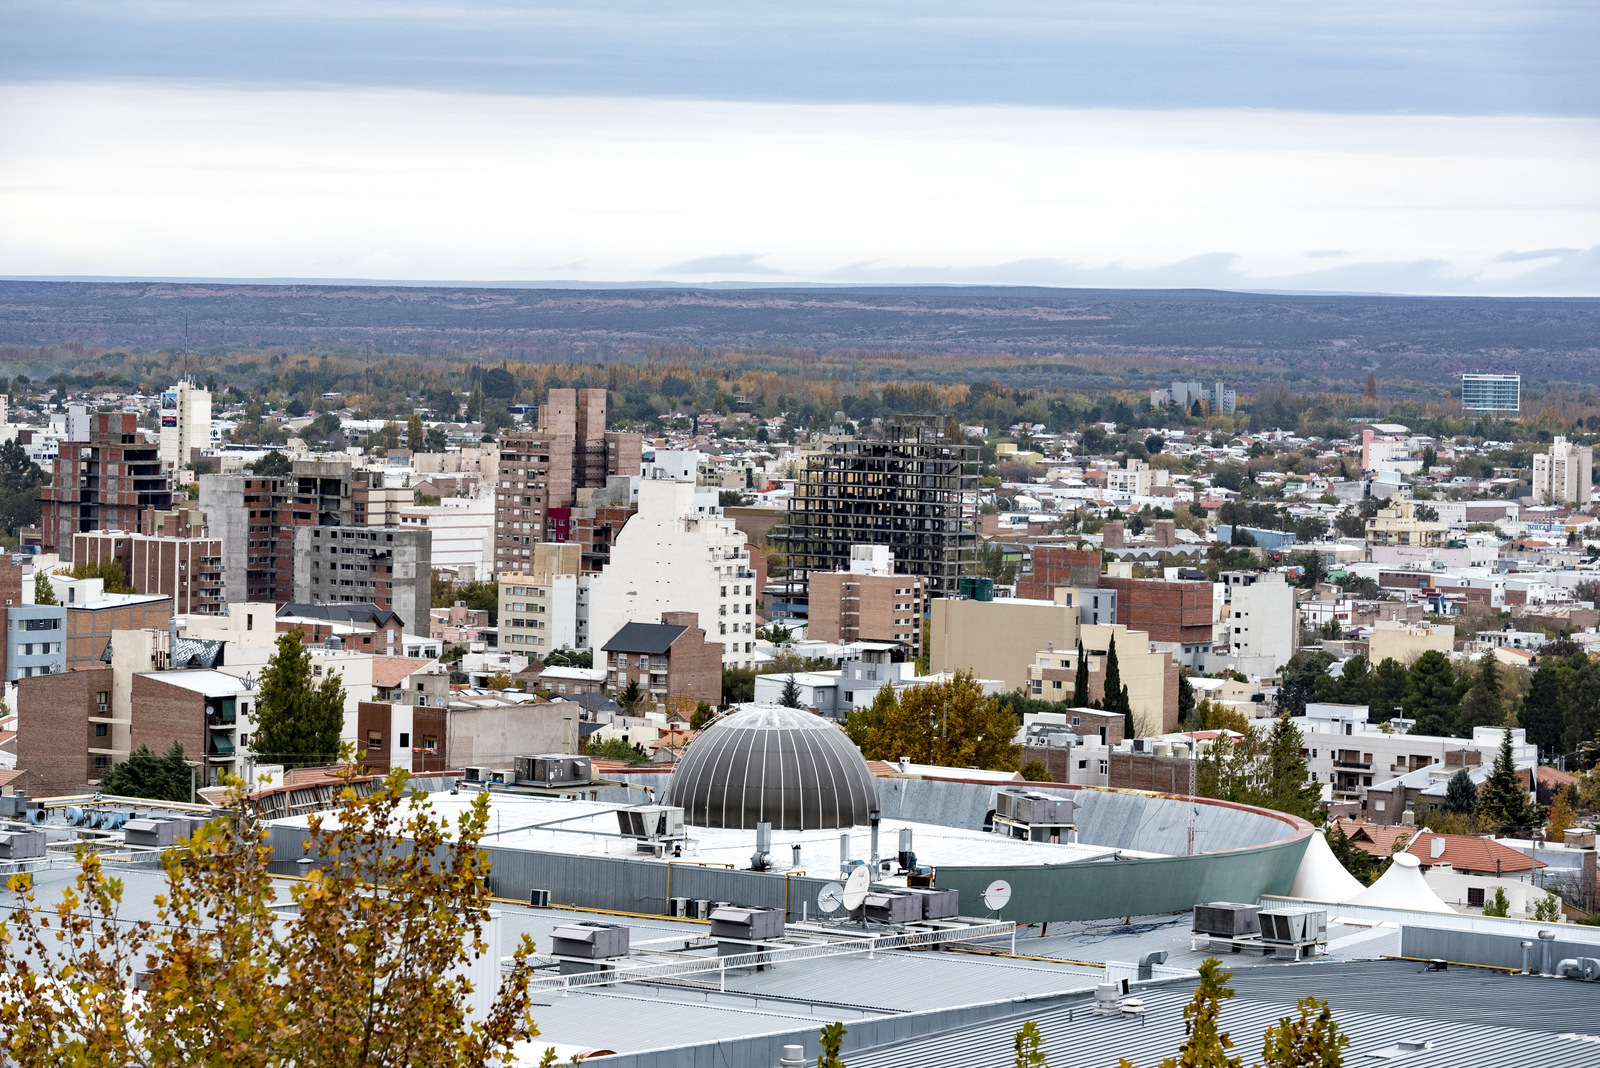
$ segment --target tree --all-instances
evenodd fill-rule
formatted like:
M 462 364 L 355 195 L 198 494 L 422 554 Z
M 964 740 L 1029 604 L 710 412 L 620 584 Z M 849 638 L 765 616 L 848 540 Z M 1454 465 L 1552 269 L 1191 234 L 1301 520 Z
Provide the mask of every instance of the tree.
M 1474 727 L 1499 725 L 1505 717 L 1505 703 L 1500 668 L 1492 652 L 1486 652 L 1480 657 L 1470 685 L 1461 700 L 1460 714 L 1455 733 L 1463 737 L 1471 737 Z
M 1464 689 L 1448 656 L 1439 650 L 1431 649 L 1422 653 L 1413 663 L 1409 672 L 1405 706 L 1408 717 L 1416 721 L 1411 733 L 1436 736 L 1452 734 L 1459 719 L 1459 703 Z
M 794 674 L 790 673 L 787 677 L 781 694 L 779 703 L 785 707 L 797 709 L 802 707 L 801 691 Z
M 1483 906 L 1483 915 L 1489 917 L 1507 917 L 1509 909 L 1509 903 L 1508 898 L 1503 887 L 1497 887 L 1493 898 Z
M 1554 841 L 1562 840 L 1566 831 L 1576 825 L 1576 820 L 1568 794 L 1568 788 L 1557 788 L 1546 816 L 1546 834 L 1548 839 Z
M 1512 754 L 1511 729 L 1506 727 L 1492 770 L 1479 793 L 1477 812 L 1482 822 L 1503 836 L 1523 829 L 1537 820 L 1537 810 L 1529 804 L 1520 772 L 1516 769 Z
M 330 670 L 319 684 L 313 682 L 310 651 L 303 643 L 304 633 L 298 626 L 277 638 L 275 651 L 262 673 L 257 703 L 257 729 L 251 745 L 263 762 L 281 763 L 290 767 L 319 765 L 331 762 L 337 754 L 344 723 L 344 692 L 339 675 Z
M 179 802 L 191 802 L 191 771 L 186 762 L 183 746 L 175 741 L 164 755 L 158 755 L 143 745 L 132 751 L 126 759 L 112 766 L 101 779 L 100 791 L 107 795 Z
M 1073 707 L 1087 707 L 1090 701 L 1089 688 L 1089 670 L 1081 637 L 1077 643 L 1077 655 L 1073 694 Z
M 1176 1058 L 1166 1058 L 1161 1063 L 1161 1068 L 1242 1068 L 1242 1058 L 1227 1053 L 1236 1046 L 1229 1034 L 1220 1029 L 1219 1020 L 1222 1003 L 1235 996 L 1235 990 L 1225 985 L 1233 973 L 1221 970 L 1221 962 L 1211 956 L 1201 963 L 1199 984 L 1190 1002 L 1184 1009 L 1187 1035 Z M 1134 1068 L 1128 1060 L 1119 1057 L 1119 1068 Z
M 1448 779 L 1445 796 L 1442 807 L 1445 811 L 1455 815 L 1470 816 L 1475 814 L 1478 803 L 1478 792 L 1467 769 L 1463 768 Z
M 1024 780 L 1030 782 L 1049 782 L 1053 780 L 1047 766 L 1041 761 L 1035 759 L 1024 762 L 1019 772 Z
M 38 524 L 40 513 L 37 489 L 51 481 L 51 475 L 29 458 L 26 451 L 15 438 L 0 444 L 0 523 L 8 537 L 16 536 L 18 528 Z
M 843 1037 L 848 1033 L 840 1021 L 825 1026 L 821 1029 L 819 1041 L 822 1051 L 817 1060 L 817 1068 L 847 1068 L 840 1058 Z
M 424 436 L 423 447 L 425 451 L 432 453 L 444 453 L 448 447 L 448 438 L 445 431 L 437 425 L 428 429 Z
M 616 697 L 618 703 L 628 715 L 633 715 L 641 703 L 645 700 L 645 696 L 638 683 L 637 679 L 629 678 L 626 684 Z
M 1312 589 L 1327 578 L 1327 569 L 1321 554 L 1311 551 L 1292 553 L 1288 561 L 1290 565 L 1301 569 L 1302 573 L 1297 585 L 1306 589 Z
M 1571 658 L 1554 656 L 1546 652 L 1540 657 L 1537 669 L 1532 675 L 1518 709 L 1518 725 L 1525 730 L 1527 741 L 1536 746 L 1541 753 L 1552 753 L 1561 745 L 1564 713 L 1563 694 L 1567 677 L 1571 672 L 1582 669 L 1582 664 L 1574 662 Z M 1581 654 L 1575 654 L 1581 661 L 1587 659 Z
M 1316 815 L 1321 794 L 1320 788 L 1309 776 L 1309 768 L 1302 753 L 1303 737 L 1288 715 L 1278 715 L 1267 735 L 1257 803 L 1269 808 L 1311 819 Z
M 1027 1020 L 1014 1037 L 1015 1068 L 1049 1068 L 1042 1047 L 1042 1035 L 1035 1021 Z
M 42 571 L 35 572 L 34 592 L 36 605 L 47 606 L 56 606 L 58 602 L 48 575 Z
M 1375 722 L 1386 722 L 1404 709 L 1405 698 L 1409 687 L 1409 672 L 1405 665 L 1391 657 L 1386 657 L 1372 672 L 1369 688 L 1369 704 L 1370 718 Z
M 1179 722 L 1187 723 L 1193 715 L 1196 704 L 1196 699 L 1193 687 L 1189 680 L 1187 671 L 1180 670 L 1178 693 L 1178 702 Z
M 961 671 L 948 680 L 911 687 L 897 697 L 883 698 L 881 690 L 864 717 L 853 713 L 845 728 L 852 738 L 864 737 L 863 754 L 869 759 L 893 761 L 905 756 L 919 763 L 993 770 L 1016 770 L 1019 747 L 1012 743 L 1019 723 L 995 697 L 986 697 L 977 681 L 969 672 Z
M 1562 915 L 1561 900 L 1553 891 L 1549 892 L 1535 904 L 1533 919 L 1539 922 L 1556 923 L 1561 921 Z
M 420 413 L 413 412 L 409 417 L 407 424 L 406 445 L 413 453 L 423 451 L 426 446 L 425 440 L 426 434 Z
M 1115 634 L 1111 635 L 1105 660 L 1105 673 L 1102 705 L 1107 712 L 1123 714 L 1124 720 L 1124 738 L 1129 739 L 1139 737 L 1128 697 L 1127 689 L 1121 682 Z
M 1283 667 L 1277 701 L 1278 712 L 1295 716 L 1304 715 L 1307 702 L 1315 696 L 1317 681 L 1335 661 L 1334 655 L 1319 649 L 1302 649 L 1294 654 Z
M 1349 1037 L 1341 1033 L 1328 1005 L 1311 995 L 1297 1001 L 1298 1019 L 1282 1018 L 1265 1034 L 1261 1063 L 1257 1068 L 1342 1068 L 1344 1061 L 1343 1050 L 1350 1045 Z
M 532 940 L 524 935 L 510 957 L 485 1017 L 472 1018 L 466 965 L 484 953 L 500 953 L 483 938 L 491 907 L 487 854 L 479 847 L 489 819 L 488 794 L 480 794 L 457 822 L 435 817 L 423 794 L 406 788 L 407 774 L 396 769 L 363 797 L 352 789 L 335 790 L 332 812 L 312 813 L 305 836 L 311 856 L 340 858 L 288 886 L 274 883 L 268 828 L 235 782 L 225 818 L 215 819 L 161 856 L 165 886 L 149 919 L 122 915 L 123 882 L 106 871 L 99 853 L 80 852 L 75 883 L 56 905 L 40 902 L 28 874 L 9 879 L 15 906 L 6 925 L 10 943 L 0 962 L 0 1057 L 9 1063 L 39 1065 L 204 1065 L 210 1068 L 353 1068 L 421 1064 L 445 1068 L 510 1064 L 514 1046 L 538 1035 L 531 1016 Z M 134 967 L 143 972 L 140 997 L 125 996 Z M 287 899 L 297 907 L 291 916 L 277 907 Z
M 113 558 L 103 558 L 96 561 L 84 561 L 75 565 L 70 573 L 71 577 L 77 579 L 99 578 L 103 580 L 103 588 L 106 593 L 125 594 L 135 594 L 139 592 L 127 579 L 122 562 Z
M 289 457 L 281 451 L 273 450 L 268 452 L 259 460 L 246 466 L 252 473 L 266 477 L 287 477 L 292 474 L 293 464 Z
M 1372 882 L 1376 864 L 1371 854 L 1359 846 L 1351 842 L 1341 826 L 1336 821 L 1324 836 L 1333 855 L 1349 873 L 1359 881 L 1368 885 Z
M 700 701 L 690 719 L 690 729 L 694 731 L 703 730 L 715 718 L 716 710 L 709 702 Z
M 898 700 L 892 687 L 884 686 L 877 691 L 870 704 L 865 706 L 857 705 L 850 710 L 845 723 L 845 729 L 852 742 L 865 754 L 886 753 L 892 744 L 887 732 L 890 723 L 898 717 Z M 896 760 L 901 756 L 910 754 L 901 753 L 890 756 L 872 757 L 876 759 Z
M 637 763 L 647 763 L 650 759 L 637 745 L 631 744 L 616 737 L 602 739 L 594 733 L 584 747 L 585 753 L 593 757 Z

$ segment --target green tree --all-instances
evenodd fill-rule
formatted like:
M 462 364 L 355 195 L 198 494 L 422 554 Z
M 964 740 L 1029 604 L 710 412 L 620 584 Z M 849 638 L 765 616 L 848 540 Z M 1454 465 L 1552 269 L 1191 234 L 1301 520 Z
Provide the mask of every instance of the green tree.
M 406 445 L 413 453 L 423 451 L 426 447 L 426 432 L 423 425 L 423 421 L 419 413 L 414 412 L 409 416 L 407 424 Z
M 1184 1009 L 1187 1035 L 1176 1058 L 1164 1058 L 1160 1068 L 1242 1068 L 1242 1058 L 1227 1053 L 1236 1047 L 1229 1034 L 1220 1028 L 1220 1013 L 1223 1002 L 1235 996 L 1235 991 L 1226 985 L 1233 973 L 1224 971 L 1218 958 L 1210 957 L 1201 963 L 1199 984 L 1190 1002 Z M 1133 1064 L 1124 1058 L 1119 1058 L 1119 1068 L 1133 1068 Z
M 135 594 L 139 592 L 128 580 L 122 563 L 114 558 L 103 558 L 96 561 L 84 561 L 75 565 L 70 573 L 71 577 L 77 579 L 99 578 L 103 580 L 103 588 L 106 593 L 123 594 Z
M 126 759 L 112 766 L 101 779 L 100 791 L 107 795 L 179 802 L 191 802 L 191 771 L 186 762 L 183 746 L 175 741 L 164 755 L 158 755 L 143 744 L 132 751 Z
M 1187 671 L 1180 670 L 1178 693 L 1178 703 L 1179 721 L 1186 724 L 1193 715 L 1196 704 L 1196 698 L 1194 690 L 1189 680 Z
M 122 879 L 105 870 L 100 853 L 81 851 L 75 883 L 54 902 L 41 902 L 28 874 L 11 876 L 7 951 L 0 955 L 0 1059 L 10 1064 L 95 1066 L 192 1065 L 210 1068 L 376 1068 L 380 1065 L 428 1065 L 432 1068 L 509 1066 L 515 1046 L 538 1035 L 531 1016 L 532 940 L 524 934 L 502 969 L 485 1017 L 473 1019 L 467 965 L 480 954 L 501 952 L 484 938 L 492 907 L 483 839 L 489 820 L 488 795 L 480 794 L 458 822 L 439 817 L 396 770 L 362 796 L 353 789 L 334 789 L 332 811 L 312 814 L 305 834 L 310 856 L 339 858 L 287 887 L 272 875 L 270 831 L 237 782 L 228 800 L 229 817 L 213 820 L 160 857 L 165 884 L 148 919 L 127 916 Z M 142 996 L 125 996 L 134 966 L 143 973 Z
M 267 452 L 262 458 L 247 466 L 252 473 L 265 477 L 287 477 L 292 474 L 293 464 L 289 457 L 281 451 L 273 450 Z
M 1500 667 L 1492 652 L 1485 652 L 1479 659 L 1476 672 L 1472 673 L 1471 684 L 1461 699 L 1460 714 L 1455 733 L 1463 737 L 1470 737 L 1475 727 L 1500 725 L 1506 712 Z
M 38 496 L 38 488 L 51 482 L 51 474 L 32 461 L 18 441 L 13 439 L 0 444 L 0 522 L 7 537 L 15 537 L 19 528 L 37 524 L 40 516 Z
M 845 1064 L 840 1058 L 844 1036 L 848 1033 L 840 1021 L 825 1026 L 821 1029 L 819 1043 L 822 1052 L 817 1059 L 817 1068 L 846 1068 Z
M 639 685 L 637 679 L 629 678 L 626 684 L 617 695 L 617 701 L 627 715 L 633 715 L 646 696 Z
M 1552 753 L 1561 746 L 1564 713 L 1563 695 L 1568 674 L 1582 669 L 1587 659 L 1580 653 L 1565 657 L 1546 655 L 1541 657 L 1537 669 L 1532 675 L 1518 708 L 1518 725 L 1525 730 L 1527 741 L 1536 746 L 1541 753 Z
M 1318 816 L 1318 803 L 1321 794 L 1320 787 L 1310 779 L 1308 765 L 1302 753 L 1303 739 L 1301 732 L 1288 715 L 1279 715 L 1267 735 L 1259 784 L 1257 791 L 1258 803 L 1265 807 L 1311 819 Z
M 779 703 L 785 707 L 797 709 L 802 707 L 801 691 L 794 674 L 790 673 L 787 677 L 781 694 Z
M 1327 579 L 1327 568 L 1321 555 L 1312 551 L 1302 551 L 1291 554 L 1286 562 L 1291 566 L 1300 568 L 1302 573 L 1295 584 L 1309 590 Z
M 1021 764 L 1020 774 L 1025 781 L 1032 782 L 1051 782 L 1052 778 L 1047 766 L 1041 761 L 1034 759 Z
M 35 572 L 34 589 L 35 604 L 43 606 L 56 606 L 58 602 L 51 582 L 46 573 L 42 571 Z
M 1103 683 L 1104 687 L 1102 704 L 1106 712 L 1123 714 L 1124 720 L 1124 736 L 1128 739 L 1139 738 L 1138 729 L 1133 716 L 1126 686 L 1121 682 L 1115 634 L 1112 634 L 1108 643 Z
M 1341 1068 L 1344 1064 L 1344 1049 L 1350 1045 L 1349 1037 L 1341 1033 L 1326 1002 L 1308 995 L 1297 1002 L 1298 1018 L 1282 1017 L 1265 1035 L 1261 1063 L 1256 1068 Z
M 1457 815 L 1471 816 L 1475 814 L 1478 802 L 1477 788 L 1466 769 L 1462 768 L 1448 780 L 1445 797 L 1442 806 L 1445 811 Z
M 1509 903 L 1508 898 L 1503 887 L 1497 887 L 1493 898 L 1483 906 L 1483 916 L 1505 918 L 1509 911 Z
M 1014 1037 L 1014 1068 L 1048 1068 L 1046 1057 L 1042 1047 L 1042 1035 L 1035 1021 L 1027 1020 Z
M 971 674 L 962 670 L 949 680 L 912 687 L 897 696 L 882 697 L 882 690 L 864 715 L 853 714 L 845 727 L 852 740 L 864 739 L 863 754 L 869 759 L 893 761 L 906 756 L 919 763 L 998 770 L 1017 770 L 1019 747 L 1012 742 L 1019 724 L 1016 718 L 1003 708 L 998 698 L 984 695 L 981 687 Z
M 1506 728 L 1491 772 L 1479 792 L 1477 812 L 1481 821 L 1502 836 L 1516 832 L 1529 826 L 1538 820 L 1537 807 L 1530 805 L 1520 772 L 1516 769 L 1512 753 L 1512 737 L 1510 728 Z
M 1370 663 L 1366 656 L 1357 655 L 1346 661 L 1339 680 L 1339 703 L 1368 705 L 1370 700 L 1370 689 L 1372 678 Z
M 1356 844 L 1352 843 L 1339 824 L 1335 821 L 1324 836 L 1334 856 L 1347 871 L 1360 882 L 1370 885 L 1373 880 L 1375 863 L 1371 854 Z
M 714 719 L 716 712 L 715 708 L 708 702 L 700 701 L 690 719 L 690 729 L 696 731 L 703 730 Z
M 1090 700 L 1089 684 L 1090 685 L 1088 662 L 1085 656 L 1083 644 L 1081 638 L 1077 641 L 1077 655 L 1073 694 L 1073 707 L 1088 707 Z
M 1416 721 L 1411 733 L 1422 735 L 1442 736 L 1451 734 L 1459 721 L 1461 697 L 1464 689 L 1450 660 L 1442 651 L 1430 649 L 1422 653 L 1413 663 L 1409 672 L 1405 708 L 1408 716 Z
M 1533 919 L 1539 922 L 1552 923 L 1560 923 L 1562 916 L 1561 899 L 1554 893 L 1547 892 L 1545 896 L 1536 902 Z
M 1569 659 L 1570 669 L 1561 679 L 1560 701 L 1562 712 L 1560 743 L 1564 752 L 1573 752 L 1600 737 L 1600 663 L 1591 662 L 1580 652 Z
M 1390 656 L 1374 667 L 1369 685 L 1369 701 L 1370 717 L 1373 722 L 1386 722 L 1403 710 L 1409 686 L 1409 672 L 1405 665 Z
M 1331 654 L 1319 649 L 1303 649 L 1296 652 L 1283 667 L 1277 701 L 1278 712 L 1295 716 L 1304 715 L 1306 703 L 1315 696 L 1317 681 L 1336 660 Z
M 289 767 L 327 764 L 337 756 L 344 720 L 345 695 L 339 675 L 330 670 L 319 683 L 314 683 L 310 651 L 303 643 L 304 633 L 298 626 L 277 638 L 275 651 L 262 673 L 257 703 L 257 729 L 251 745 L 263 762 L 281 763 Z
M 428 429 L 424 437 L 424 450 L 431 453 L 444 453 L 448 447 L 448 437 L 442 428 L 436 426 Z
M 637 764 L 647 763 L 650 759 L 641 748 L 615 737 L 602 739 L 596 734 L 590 737 L 584 748 L 584 752 L 593 757 L 624 761 Z

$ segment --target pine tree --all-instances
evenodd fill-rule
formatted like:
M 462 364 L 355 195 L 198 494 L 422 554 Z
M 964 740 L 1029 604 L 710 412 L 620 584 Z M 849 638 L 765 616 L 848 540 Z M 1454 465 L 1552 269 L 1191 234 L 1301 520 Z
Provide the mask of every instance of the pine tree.
M 800 709 L 802 705 L 801 691 L 794 674 L 790 673 L 787 677 L 780 698 L 780 704 L 789 708 Z
M 425 438 L 426 434 L 423 425 L 423 421 L 419 413 L 413 412 L 410 416 L 407 423 L 406 445 L 408 449 L 414 453 L 422 451 L 425 447 Z
M 34 592 L 36 605 L 47 606 L 56 606 L 58 602 L 51 582 L 45 572 L 39 570 L 35 575 L 35 583 Z
M 1482 822 L 1502 835 L 1514 832 L 1530 825 L 1537 817 L 1536 811 L 1531 812 L 1520 774 L 1513 761 L 1511 732 L 1508 727 L 1503 734 L 1502 741 L 1491 772 L 1479 793 L 1477 812 Z
M 1409 681 L 1408 668 L 1390 656 L 1382 661 L 1373 668 L 1369 684 L 1368 699 L 1370 718 L 1373 722 L 1386 722 L 1395 716 L 1398 710 L 1403 710 Z
M 1503 689 L 1499 666 L 1492 652 L 1485 652 L 1479 660 L 1471 685 L 1462 699 L 1456 735 L 1470 738 L 1475 727 L 1499 725 L 1503 721 L 1505 712 Z
M 252 746 L 263 762 L 281 763 L 290 766 L 309 766 L 329 763 L 337 756 L 344 723 L 344 691 L 338 675 L 330 671 L 318 685 L 313 683 L 310 652 L 303 643 L 303 631 L 297 627 L 278 637 L 274 654 L 262 673 L 257 704 L 257 729 Z
M 1089 670 L 1081 638 L 1077 641 L 1077 656 L 1073 695 L 1073 707 L 1087 707 L 1090 700 L 1089 689 Z
M 1364 884 L 1370 884 L 1374 863 L 1372 856 L 1364 849 L 1352 843 L 1339 824 L 1335 822 L 1325 835 L 1330 850 L 1343 867 L 1354 877 Z
M 1229 1034 L 1218 1027 L 1222 1002 L 1235 996 L 1235 991 L 1225 985 L 1232 973 L 1221 970 L 1221 963 L 1216 957 L 1209 957 L 1201 964 L 1199 984 L 1190 1002 L 1184 1009 L 1187 1035 L 1176 1059 L 1168 1059 L 1162 1064 L 1185 1068 L 1242 1068 L 1242 1058 L 1227 1053 L 1236 1046 Z M 1119 1057 L 1119 1068 L 1134 1068 L 1128 1060 Z
M 1178 699 L 1179 722 L 1188 723 L 1192 716 L 1196 707 L 1196 696 L 1186 671 L 1180 671 Z
M 1408 716 L 1416 721 L 1412 733 L 1436 736 L 1450 734 L 1456 727 L 1460 714 L 1459 704 L 1462 691 L 1455 669 L 1446 655 L 1438 650 L 1427 650 L 1418 657 L 1409 670 L 1405 706 Z
M 1503 887 L 1498 887 L 1492 899 L 1484 905 L 1483 915 L 1490 917 L 1507 917 L 1509 910 L 1509 903 L 1508 898 Z
M 1476 811 L 1478 803 L 1478 792 L 1467 769 L 1463 768 L 1448 779 L 1445 798 L 1442 807 L 1448 813 L 1465 816 L 1473 815 Z
M 164 755 L 157 755 L 144 744 L 133 750 L 126 759 L 112 766 L 101 779 L 100 791 L 108 795 L 180 802 L 191 802 L 191 772 L 186 762 L 184 750 L 180 743 L 175 742 Z
M 1280 715 L 1274 722 L 1267 739 L 1259 802 L 1266 807 L 1300 816 L 1309 819 L 1316 813 L 1321 794 L 1320 786 L 1310 779 L 1308 766 L 1302 751 L 1304 737 L 1288 715 Z
M 1124 715 L 1124 737 L 1129 740 L 1138 737 L 1136 726 L 1128 699 L 1126 687 L 1122 684 L 1116 646 L 1115 633 L 1109 640 L 1105 663 L 1103 704 L 1106 711 Z

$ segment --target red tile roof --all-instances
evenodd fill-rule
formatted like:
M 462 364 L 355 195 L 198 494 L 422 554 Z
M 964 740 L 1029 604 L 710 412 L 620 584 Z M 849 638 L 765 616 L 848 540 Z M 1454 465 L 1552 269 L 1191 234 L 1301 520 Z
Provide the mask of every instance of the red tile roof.
M 1335 821 L 1351 842 L 1375 857 L 1385 859 L 1391 856 L 1396 848 L 1396 843 L 1404 844 L 1410 842 L 1416 832 L 1416 828 L 1403 825 L 1388 825 L 1371 823 L 1363 819 L 1340 819 Z
M 374 656 L 372 666 L 372 677 L 373 686 L 379 688 L 393 688 L 402 684 L 413 674 L 431 666 L 433 661 L 419 658 Z
M 1417 857 L 1424 866 L 1448 863 L 1457 871 L 1490 874 L 1501 874 L 1532 870 L 1536 867 L 1547 867 L 1543 861 L 1536 862 L 1526 855 L 1485 837 L 1465 835 L 1441 835 L 1425 830 L 1412 841 L 1406 851 Z

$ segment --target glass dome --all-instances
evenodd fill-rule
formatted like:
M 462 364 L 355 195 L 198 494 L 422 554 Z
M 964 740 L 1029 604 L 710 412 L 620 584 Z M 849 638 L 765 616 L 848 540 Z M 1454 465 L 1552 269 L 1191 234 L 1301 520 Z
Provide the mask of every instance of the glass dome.
M 754 829 L 759 822 L 770 822 L 774 830 L 805 830 L 865 825 L 880 812 L 876 780 L 857 748 L 832 721 L 809 712 L 780 706 L 748 706 L 723 716 L 699 735 L 682 758 L 669 786 L 667 803 L 684 808 L 685 823 L 700 827 Z

